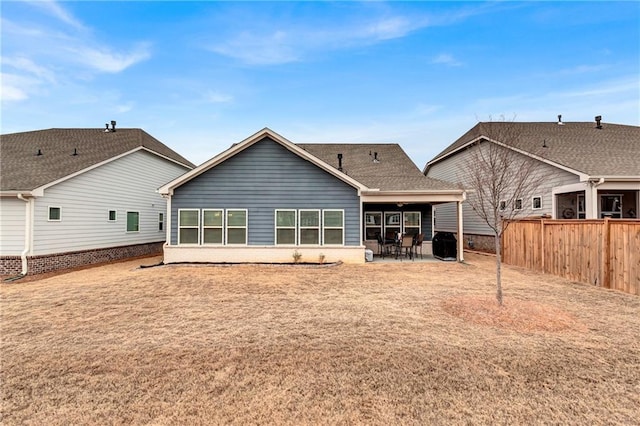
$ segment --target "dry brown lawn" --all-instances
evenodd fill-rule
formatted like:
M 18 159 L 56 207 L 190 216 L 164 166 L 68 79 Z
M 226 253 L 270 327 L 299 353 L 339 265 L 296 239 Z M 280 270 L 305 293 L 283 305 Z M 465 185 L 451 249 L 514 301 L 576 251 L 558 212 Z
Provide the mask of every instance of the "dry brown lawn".
M 1 424 L 102 424 L 443 424 L 639 424 L 640 415 L 640 297 L 596 288 L 511 267 L 504 269 L 505 308 L 494 307 L 493 258 L 469 253 L 466 264 L 405 262 L 398 264 L 341 265 L 320 267 L 247 265 L 227 266 L 166 266 L 141 269 L 136 266 L 154 263 L 157 259 L 140 260 L 79 271 L 38 280 L 1 285 Z

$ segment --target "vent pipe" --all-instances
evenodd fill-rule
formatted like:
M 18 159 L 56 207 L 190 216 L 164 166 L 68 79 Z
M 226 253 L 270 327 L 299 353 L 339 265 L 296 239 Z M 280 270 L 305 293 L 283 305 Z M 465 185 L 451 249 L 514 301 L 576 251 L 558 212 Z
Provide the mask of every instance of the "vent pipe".
M 338 169 L 339 171 L 343 171 L 342 163 L 343 155 L 342 153 L 338 153 L 337 155 L 338 163 Z
M 560 125 L 564 125 L 564 123 L 562 121 L 562 115 L 558 115 L 558 120 L 557 124 Z
M 599 115 L 595 117 L 596 124 L 596 128 L 598 129 L 602 129 L 602 127 L 601 123 L 602 117 Z
M 116 131 L 116 122 L 115 120 L 111 120 L 111 127 L 112 125 L 111 131 L 114 132 Z
M 378 154 L 377 152 L 374 152 L 374 157 L 373 162 L 375 163 L 379 163 Z

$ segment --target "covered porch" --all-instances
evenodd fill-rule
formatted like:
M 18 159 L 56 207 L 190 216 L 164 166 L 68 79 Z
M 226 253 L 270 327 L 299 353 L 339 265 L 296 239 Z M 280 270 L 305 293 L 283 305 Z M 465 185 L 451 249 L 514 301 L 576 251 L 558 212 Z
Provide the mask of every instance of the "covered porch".
M 604 179 L 598 179 L 553 189 L 553 214 L 555 219 L 589 219 L 618 218 L 638 218 L 638 212 L 640 208 L 640 181 L 608 181 Z

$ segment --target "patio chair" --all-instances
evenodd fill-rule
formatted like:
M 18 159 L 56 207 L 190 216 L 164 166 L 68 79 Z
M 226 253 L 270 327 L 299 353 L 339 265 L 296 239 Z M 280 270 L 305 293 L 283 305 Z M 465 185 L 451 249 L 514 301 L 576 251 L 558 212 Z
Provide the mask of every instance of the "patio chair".
M 389 241 L 382 238 L 383 237 L 379 234 L 378 233 L 377 237 L 379 253 L 384 259 L 385 255 L 386 254 L 390 254 L 390 246 L 391 248 L 394 244 L 394 240 Z
M 420 257 L 422 260 L 423 256 L 422 251 L 422 247 L 424 239 L 424 233 L 420 233 L 415 235 L 414 240 L 414 255 L 417 256 L 418 249 L 420 252 Z
M 413 254 L 414 240 L 413 236 L 409 235 L 403 236 L 399 247 L 397 253 L 396 258 L 399 254 L 401 261 L 402 257 L 404 251 L 404 255 L 414 260 Z

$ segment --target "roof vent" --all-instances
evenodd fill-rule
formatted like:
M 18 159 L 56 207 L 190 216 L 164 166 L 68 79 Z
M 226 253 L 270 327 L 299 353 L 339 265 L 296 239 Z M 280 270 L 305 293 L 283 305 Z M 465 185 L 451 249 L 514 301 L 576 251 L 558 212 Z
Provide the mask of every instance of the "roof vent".
M 105 128 L 104 132 L 115 132 L 116 130 L 116 122 L 115 120 L 111 120 L 111 128 L 109 128 L 109 124 L 107 123 L 105 124 Z
M 602 127 L 601 123 L 602 117 L 599 115 L 595 117 L 596 124 L 596 128 L 598 129 L 602 129 Z
M 107 123 L 105 123 L 105 129 L 104 131 L 105 133 L 110 131 L 109 128 L 109 124 Z
M 342 153 L 338 153 L 337 155 L 338 163 L 338 169 L 339 171 L 343 171 L 342 163 L 343 155 Z
M 376 152 L 374 152 L 374 156 L 373 161 L 374 163 L 378 163 L 381 161 L 378 158 L 378 153 Z
M 562 115 L 558 115 L 557 118 L 558 116 L 558 120 L 557 124 L 560 125 L 564 125 L 564 123 L 562 121 Z
M 77 150 L 77 148 L 74 148 L 74 150 L 72 154 L 70 155 L 72 156 L 76 156 L 78 155 Z
M 37 153 L 34 155 L 38 156 L 42 156 L 43 154 L 41 149 L 38 149 Z

